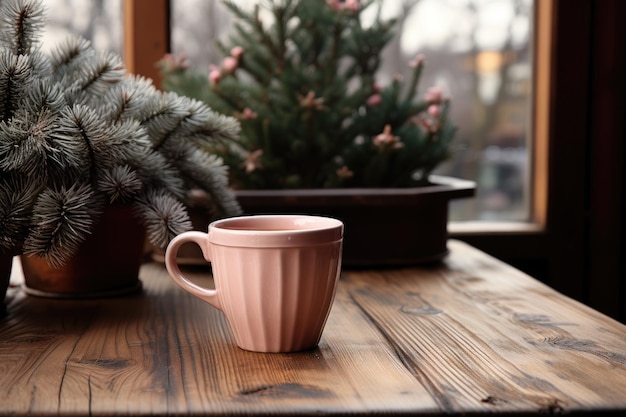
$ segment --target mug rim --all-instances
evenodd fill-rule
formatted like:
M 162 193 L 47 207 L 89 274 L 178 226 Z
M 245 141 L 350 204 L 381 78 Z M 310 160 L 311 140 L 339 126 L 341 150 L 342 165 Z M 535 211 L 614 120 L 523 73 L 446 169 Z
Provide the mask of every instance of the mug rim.
M 342 221 L 331 217 L 299 214 L 258 214 L 256 215 L 246 215 L 226 218 L 214 221 L 208 226 L 209 240 L 214 244 L 228 246 L 251 247 L 291 247 L 312 246 L 337 242 L 342 240 L 344 226 Z M 270 225 L 263 227 L 254 227 L 253 224 L 259 221 L 270 222 Z M 287 226 L 277 226 L 280 222 L 286 222 L 291 224 Z M 232 227 L 224 227 L 229 223 Z

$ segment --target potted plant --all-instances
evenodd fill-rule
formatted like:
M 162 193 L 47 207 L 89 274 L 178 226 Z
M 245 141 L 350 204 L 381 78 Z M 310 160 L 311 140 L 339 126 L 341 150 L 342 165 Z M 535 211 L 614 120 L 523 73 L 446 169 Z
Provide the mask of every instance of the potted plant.
M 237 18 L 232 36 L 217 45 L 226 57 L 207 74 L 194 72 L 184 58 L 167 56 L 160 62 L 164 88 L 202 100 L 218 111 L 238 118 L 242 127 L 241 139 L 227 145 L 217 144 L 212 148 L 230 167 L 231 180 L 244 211 L 255 212 L 282 211 L 304 211 L 338 216 L 346 223 L 345 262 L 350 263 L 409 263 L 439 259 L 446 253 L 447 215 L 448 199 L 473 195 L 474 183 L 441 180 L 430 175 L 435 168 L 450 155 L 450 145 L 456 129 L 448 117 L 450 101 L 438 87 L 431 87 L 422 94 L 418 92 L 420 76 L 424 68 L 424 58 L 418 55 L 409 65 L 414 68 L 409 79 L 394 78 L 387 86 L 380 85 L 376 78 L 383 50 L 393 35 L 394 21 L 380 19 L 380 9 L 372 23 L 365 25 L 361 16 L 375 2 L 354 0 L 338 1 L 269 0 L 266 4 L 271 17 L 266 25 L 259 5 L 250 12 L 238 7 L 233 0 L 224 3 Z
M 138 267 L 144 243 L 144 233 L 152 244 L 163 248 L 175 235 L 192 228 L 185 204 L 190 190 L 201 189 L 211 198 L 211 216 L 228 216 L 240 213 L 239 205 L 229 188 L 226 167 L 211 151 L 217 142 L 236 139 L 240 126 L 235 119 L 218 114 L 197 100 L 157 90 L 149 80 L 127 74 L 118 56 L 96 51 L 84 39 L 72 38 L 61 44 L 48 56 L 40 51 L 38 42 L 44 16 L 41 1 L 33 0 L 0 1 L 0 179 L 0 253 L 7 257 L 23 253 L 22 262 L 28 288 L 37 293 L 59 292 L 64 295 L 75 295 L 69 284 L 77 285 L 77 291 L 92 290 L 96 296 L 136 288 Z M 107 241 L 118 256 L 106 253 L 99 245 Z M 121 264 L 130 266 L 130 271 L 115 268 Z M 96 253 L 88 254 L 84 249 L 94 246 Z M 135 234 L 135 246 L 126 246 Z M 87 285 L 88 278 L 96 278 L 91 287 Z M 115 228 L 118 235 L 107 237 Z M 119 280 L 128 274 L 129 282 Z

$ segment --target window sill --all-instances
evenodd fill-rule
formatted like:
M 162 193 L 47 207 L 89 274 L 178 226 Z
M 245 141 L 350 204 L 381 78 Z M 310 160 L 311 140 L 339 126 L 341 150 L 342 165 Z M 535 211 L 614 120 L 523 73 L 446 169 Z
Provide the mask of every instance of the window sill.
M 483 221 L 454 221 L 449 223 L 448 227 L 449 233 L 452 237 L 467 235 L 498 235 L 541 234 L 545 232 L 545 227 L 539 223 L 521 222 L 505 222 Z
M 470 221 L 466 222 L 450 222 L 448 226 L 449 237 L 464 241 L 496 257 L 507 261 L 520 260 L 538 260 L 545 259 L 551 251 L 548 234 L 545 227 L 538 223 L 514 222 L 503 222 Z

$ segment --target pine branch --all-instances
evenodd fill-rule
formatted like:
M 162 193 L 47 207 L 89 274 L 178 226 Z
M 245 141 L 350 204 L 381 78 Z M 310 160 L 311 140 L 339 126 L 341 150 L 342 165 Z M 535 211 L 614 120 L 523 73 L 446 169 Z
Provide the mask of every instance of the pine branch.
M 149 103 L 157 98 L 160 93 L 156 89 L 150 79 L 140 76 L 133 75 L 125 77 L 118 83 L 113 86 L 102 96 L 100 101 L 95 104 L 102 108 L 108 113 L 106 117 L 114 122 L 122 121 L 128 119 L 137 119 L 141 116 L 144 109 Z
M 208 155 L 200 151 L 194 151 L 190 157 L 179 162 L 179 167 L 182 173 L 201 189 L 207 191 L 213 198 L 214 202 L 219 208 L 223 216 L 232 216 L 241 214 L 241 209 L 234 194 L 228 187 L 228 167 L 224 165 L 222 160 L 218 157 L 214 155 Z
M 166 158 L 162 155 L 147 148 L 138 158 L 128 162 L 132 167 L 137 175 L 141 180 L 144 188 L 164 189 L 170 194 L 181 200 L 185 197 L 188 188 L 181 177 L 178 169 L 172 166 L 172 161 Z M 159 176 L 154 174 L 159 172 Z
M 162 191 L 148 190 L 136 202 L 136 207 L 146 229 L 149 241 L 156 246 L 163 248 L 177 235 L 192 228 L 185 206 L 175 198 Z
M 33 254 L 45 258 L 48 264 L 54 267 L 59 267 L 76 252 L 89 234 L 94 222 L 94 216 L 98 216 L 101 210 L 101 204 L 89 185 L 76 185 L 69 188 L 63 187 L 57 190 L 47 189 L 41 194 L 33 211 L 31 222 L 31 233 L 25 242 L 24 249 L 27 254 Z
M 107 204 L 123 204 L 132 202 L 142 188 L 143 184 L 136 172 L 132 170 L 130 166 L 125 165 L 115 166 L 110 169 L 103 170 L 99 176 L 98 181 L 98 189 L 107 196 Z
M 117 54 L 111 53 L 97 53 L 96 59 L 90 60 L 86 64 L 82 69 L 83 73 L 79 80 L 77 81 L 80 88 L 93 97 L 97 97 L 102 94 L 106 93 L 113 85 L 120 82 L 126 73 L 126 69 L 123 66 L 121 58 Z
M 29 229 L 31 218 L 30 216 L 33 203 L 40 191 L 40 185 L 38 181 L 30 177 L 19 175 L 7 176 L 0 179 L 0 253 L 13 253 L 17 250 L 21 249 L 23 242 L 23 236 L 27 234 Z
M 25 95 L 33 81 L 31 68 L 28 56 L 19 56 L 8 50 L 0 50 L 0 116 L 1 120 L 9 120 L 14 114 L 20 103 L 20 101 Z
M 43 179 L 47 178 L 48 170 L 64 169 L 66 162 L 68 167 L 78 168 L 80 162 L 75 159 L 61 160 L 62 156 L 60 150 L 54 147 L 51 138 L 56 128 L 56 118 L 48 112 L 36 114 L 19 111 L 16 117 L 6 122 L 0 122 L 0 169 L 4 171 L 19 173 L 23 175 L 37 177 Z
M 169 93 L 159 94 L 158 100 L 154 100 L 142 110 L 142 114 L 138 115 L 143 125 L 147 128 L 148 134 L 153 144 L 153 149 L 159 151 L 169 141 L 180 141 L 187 136 L 200 145 L 213 144 L 227 140 L 235 140 L 239 132 L 239 125 L 235 119 L 211 112 L 207 106 L 199 101 Z
M 43 10 L 41 0 L 6 0 L 0 4 L 0 44 L 11 51 L 16 55 L 26 55 L 32 52 L 40 35 L 40 32 L 44 25 L 43 14 Z
M 88 40 L 78 36 L 70 36 L 63 42 L 57 45 L 52 49 L 50 57 L 51 61 L 51 66 L 56 80 L 60 80 L 72 73 L 80 66 L 85 57 L 94 55 L 95 51 Z

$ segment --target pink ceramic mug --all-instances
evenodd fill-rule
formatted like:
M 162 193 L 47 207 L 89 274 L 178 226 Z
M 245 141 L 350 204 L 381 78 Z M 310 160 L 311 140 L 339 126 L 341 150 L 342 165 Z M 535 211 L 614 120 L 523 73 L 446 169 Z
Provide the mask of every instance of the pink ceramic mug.
M 193 231 L 183 233 L 172 240 L 166 251 L 165 260 L 168 272 L 176 283 L 190 293 L 224 312 L 239 348 L 260 352 L 294 352 L 314 347 L 318 344 L 332 304 L 340 271 L 343 234 L 343 223 L 331 218 L 303 215 L 254 215 L 217 220 L 209 225 L 208 233 Z M 206 260 L 212 264 L 215 289 L 209 289 L 196 285 L 184 276 L 176 262 L 176 255 L 180 246 L 190 241 L 200 245 Z

